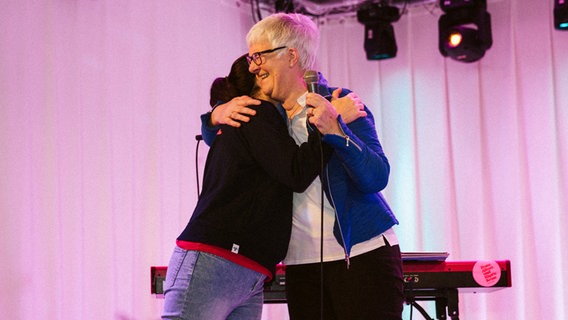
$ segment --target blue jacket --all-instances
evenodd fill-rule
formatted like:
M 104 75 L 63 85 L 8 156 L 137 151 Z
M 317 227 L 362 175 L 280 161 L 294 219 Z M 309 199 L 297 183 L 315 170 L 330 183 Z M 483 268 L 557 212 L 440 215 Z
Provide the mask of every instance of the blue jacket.
M 334 152 L 325 169 L 325 175 L 323 179 L 324 188 L 327 198 L 335 209 L 336 219 L 334 226 L 334 234 L 339 243 L 345 248 L 348 257 L 353 245 L 370 239 L 386 231 L 398 222 L 395 216 L 380 192 L 387 186 L 390 169 L 390 166 L 378 139 L 374 123 L 374 118 L 369 109 L 365 107 L 367 117 L 358 119 L 347 125 L 340 118 L 339 121 L 345 136 L 331 135 L 324 135 L 322 140 L 334 148 Z
M 334 235 L 338 242 L 345 250 L 348 259 L 353 245 L 363 242 L 379 235 L 398 223 L 396 218 L 380 191 L 386 187 L 390 171 L 390 166 L 379 141 L 375 126 L 374 118 L 370 110 L 366 106 L 367 117 L 358 119 L 347 125 L 339 118 L 340 125 L 345 135 L 324 135 L 322 140 L 334 148 L 334 152 L 325 169 L 323 180 L 324 189 L 328 200 L 335 209 L 336 215 L 334 226 Z M 213 141 L 217 130 L 208 126 L 210 114 L 206 114 L 201 116 L 202 122 L 202 132 L 204 139 L 208 144 Z M 320 82 L 317 90 L 320 95 L 329 98 L 334 89 L 327 86 L 327 81 L 320 76 Z M 342 88 L 341 96 L 347 95 L 350 91 Z

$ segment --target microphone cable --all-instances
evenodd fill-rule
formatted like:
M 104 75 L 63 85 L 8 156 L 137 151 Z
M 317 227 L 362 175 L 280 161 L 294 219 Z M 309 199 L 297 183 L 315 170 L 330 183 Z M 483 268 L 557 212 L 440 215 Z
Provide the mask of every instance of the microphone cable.
M 324 318 L 324 257 L 323 253 L 324 247 L 324 205 L 324 179 L 323 181 L 324 173 L 324 164 L 323 145 L 322 136 L 318 129 L 317 134 L 319 138 L 320 146 L 320 182 L 321 186 L 320 199 L 320 316 L 321 320 L 325 319 Z
M 195 157 L 195 166 L 196 174 L 197 194 L 197 198 L 201 197 L 200 196 L 199 169 L 198 154 L 199 156 L 199 147 L 200 143 L 203 139 L 202 135 L 196 135 L 195 138 L 197 142 L 196 146 Z
M 309 122 L 309 118 L 306 118 L 306 124 L 308 131 L 313 130 L 317 137 L 319 143 L 320 159 L 320 170 L 319 174 L 320 184 L 320 248 L 320 320 L 324 320 L 324 257 L 323 253 L 324 247 L 324 203 L 325 199 L 324 186 L 324 178 L 323 180 L 325 169 L 324 158 L 323 145 L 323 141 L 321 132 L 313 125 Z
M 319 174 L 320 184 L 320 248 L 320 314 L 320 320 L 324 320 L 324 257 L 323 253 L 324 247 L 324 203 L 325 199 L 324 186 L 324 180 L 323 180 L 325 168 L 324 160 L 323 143 L 322 135 L 315 125 L 313 125 L 309 122 L 309 118 L 307 116 L 306 121 L 306 126 L 308 131 L 313 130 L 317 137 L 319 143 L 320 159 L 320 170 Z

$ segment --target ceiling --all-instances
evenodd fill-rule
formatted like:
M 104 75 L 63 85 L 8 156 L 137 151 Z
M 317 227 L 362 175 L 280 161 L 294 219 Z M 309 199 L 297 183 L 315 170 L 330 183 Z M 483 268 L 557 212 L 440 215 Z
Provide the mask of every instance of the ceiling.
M 256 5 L 266 11 L 275 13 L 277 4 L 285 8 L 293 7 L 294 12 L 298 12 L 314 16 L 344 15 L 349 14 L 355 14 L 360 7 L 367 3 L 383 3 L 403 9 L 410 7 L 427 4 L 436 4 L 440 0 L 240 0 L 252 5 Z M 285 11 L 281 9 L 280 11 Z

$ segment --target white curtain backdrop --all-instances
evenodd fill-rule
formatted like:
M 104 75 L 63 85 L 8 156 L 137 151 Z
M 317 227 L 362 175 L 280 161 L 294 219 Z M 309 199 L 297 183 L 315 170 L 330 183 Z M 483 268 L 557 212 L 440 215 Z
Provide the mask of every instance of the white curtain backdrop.
M 199 115 L 208 110 L 209 85 L 215 77 L 226 75 L 234 58 L 246 51 L 244 36 L 253 23 L 250 7 L 237 0 L 188 0 L 154 1 L 76 0 L 26 1 L 6 0 L 0 11 L 0 283 L 0 313 L 12 319 L 158 319 L 164 301 L 150 294 L 150 266 L 167 264 L 175 239 L 190 217 L 197 197 L 197 169 L 200 177 L 208 148 L 202 144 L 196 156 L 195 134 L 199 134 Z M 443 58 L 437 50 L 437 21 L 441 11 L 432 6 L 414 7 L 394 25 L 399 49 L 396 59 L 367 62 L 363 48 L 363 27 L 353 17 L 320 19 L 321 41 L 319 67 L 331 84 L 352 88 L 374 112 L 381 141 L 393 168 L 385 194 L 401 223 L 397 230 L 403 251 L 449 251 L 449 260 L 512 260 L 513 287 L 486 294 L 460 294 L 460 319 L 564 319 L 568 302 L 568 250 L 566 245 L 568 174 L 568 33 L 552 29 L 553 0 L 489 0 L 494 43 L 483 59 L 470 65 Z M 263 319 L 288 320 L 285 305 L 266 305 Z M 409 319 L 409 307 L 405 308 L 405 320 Z

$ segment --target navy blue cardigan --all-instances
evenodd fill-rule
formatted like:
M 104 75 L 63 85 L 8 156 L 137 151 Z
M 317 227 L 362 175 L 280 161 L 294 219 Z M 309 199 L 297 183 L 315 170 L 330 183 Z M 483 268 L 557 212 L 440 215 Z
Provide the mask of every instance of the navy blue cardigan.
M 321 171 L 321 141 L 315 134 L 311 134 L 308 142 L 298 146 L 290 136 L 279 112 L 271 103 L 263 102 L 260 106 L 250 106 L 257 111 L 256 116 L 238 128 L 223 125 L 209 151 L 204 171 L 203 189 L 190 221 L 177 240 L 203 243 L 231 250 L 235 244 L 239 246 L 239 253 L 259 263 L 272 272 L 276 264 L 283 260 L 286 254 L 290 237 L 292 217 L 292 192 L 303 192 Z M 324 161 L 330 157 L 331 148 L 323 146 Z

